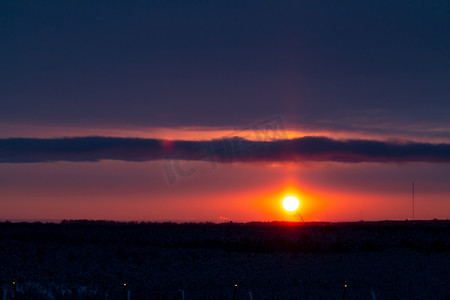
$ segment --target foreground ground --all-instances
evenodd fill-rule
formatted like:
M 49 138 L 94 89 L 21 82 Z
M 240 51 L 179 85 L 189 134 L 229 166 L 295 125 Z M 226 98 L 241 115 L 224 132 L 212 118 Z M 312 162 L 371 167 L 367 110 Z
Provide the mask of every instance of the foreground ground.
M 236 299 L 249 299 L 249 290 L 255 299 L 343 299 L 344 284 L 348 284 L 344 299 L 372 299 L 372 290 L 378 299 L 450 299 L 450 221 L 319 224 L 256 223 L 244 224 L 149 224 L 73 221 L 59 224 L 25 223 L 0 223 L 0 282 L 1 294 L 6 293 L 7 299 L 12 299 L 12 281 L 16 281 L 17 295 L 24 299 L 122 299 L 123 283 L 127 283 L 131 299 L 174 299 L 178 289 L 184 290 L 186 299 L 232 299 L 236 283 Z

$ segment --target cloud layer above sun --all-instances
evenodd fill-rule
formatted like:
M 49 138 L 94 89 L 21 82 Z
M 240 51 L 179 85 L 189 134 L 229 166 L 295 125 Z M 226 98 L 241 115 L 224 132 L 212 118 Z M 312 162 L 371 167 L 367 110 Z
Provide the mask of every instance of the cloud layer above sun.
M 60 161 L 89 161 L 94 162 L 102 160 L 147 161 L 166 159 L 228 162 L 288 161 L 318 161 L 355 162 L 383 162 L 387 163 L 398 162 L 450 162 L 450 144 L 436 144 L 416 142 L 407 142 L 364 140 L 336 140 L 326 137 L 307 137 L 269 141 L 252 141 L 241 138 L 232 138 L 203 141 L 191 141 L 132 138 L 98 137 L 78 137 L 74 138 L 43 139 L 21 138 L 0 139 L 0 163 L 22 163 Z

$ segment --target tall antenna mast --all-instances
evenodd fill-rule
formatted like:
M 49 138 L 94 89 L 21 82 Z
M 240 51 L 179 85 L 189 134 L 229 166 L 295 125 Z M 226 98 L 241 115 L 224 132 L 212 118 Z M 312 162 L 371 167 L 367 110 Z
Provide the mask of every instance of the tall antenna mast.
M 412 220 L 416 219 L 415 218 L 414 203 L 414 179 L 412 182 Z

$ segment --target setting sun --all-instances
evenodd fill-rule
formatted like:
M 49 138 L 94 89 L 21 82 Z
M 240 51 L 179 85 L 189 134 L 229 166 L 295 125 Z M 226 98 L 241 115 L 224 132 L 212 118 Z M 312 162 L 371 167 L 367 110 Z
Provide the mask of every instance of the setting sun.
M 284 198 L 283 203 L 282 201 L 283 208 L 287 211 L 291 212 L 297 210 L 299 206 L 299 201 L 296 197 L 292 196 L 287 196 L 289 197 Z

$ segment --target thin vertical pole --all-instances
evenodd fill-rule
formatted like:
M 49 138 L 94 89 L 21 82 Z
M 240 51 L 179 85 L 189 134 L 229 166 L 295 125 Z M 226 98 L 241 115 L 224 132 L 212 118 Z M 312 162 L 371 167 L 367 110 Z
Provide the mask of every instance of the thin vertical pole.
M 236 300 L 237 292 L 237 286 L 239 285 L 235 284 L 234 287 L 233 300 Z
M 127 300 L 127 285 L 125 282 L 123 285 L 123 300 Z
M 13 286 L 13 299 L 16 300 L 16 282 L 14 281 L 12 282 Z
M 344 286 L 344 287 L 342 299 L 345 300 L 347 285 L 346 283 Z
M 415 193 L 414 186 L 414 179 L 412 182 L 412 220 L 416 219 L 415 218 L 415 210 L 414 203 L 415 205 L 414 200 L 415 200 L 414 197 L 415 196 L 414 193 Z

